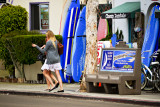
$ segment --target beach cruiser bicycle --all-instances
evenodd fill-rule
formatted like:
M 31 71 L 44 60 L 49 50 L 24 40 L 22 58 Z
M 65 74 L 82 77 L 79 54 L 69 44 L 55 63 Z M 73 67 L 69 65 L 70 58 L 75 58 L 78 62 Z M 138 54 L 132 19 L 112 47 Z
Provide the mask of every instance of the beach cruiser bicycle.
M 142 70 L 141 77 L 141 89 L 147 90 L 151 90 L 156 88 L 159 92 L 160 90 L 160 75 L 159 66 L 159 62 L 157 61 L 156 60 L 158 54 L 160 54 L 157 52 L 160 52 L 160 50 L 155 51 L 151 56 L 150 55 L 151 61 L 150 65 L 148 68 L 145 64 L 141 63 L 141 72 Z M 132 85 L 132 81 L 126 81 L 126 83 L 125 81 L 126 85 L 129 89 L 133 89 Z M 150 50 L 149 50 L 142 52 L 141 55 L 145 52 L 150 52 Z M 144 58 L 146 57 L 142 57 L 142 59 Z

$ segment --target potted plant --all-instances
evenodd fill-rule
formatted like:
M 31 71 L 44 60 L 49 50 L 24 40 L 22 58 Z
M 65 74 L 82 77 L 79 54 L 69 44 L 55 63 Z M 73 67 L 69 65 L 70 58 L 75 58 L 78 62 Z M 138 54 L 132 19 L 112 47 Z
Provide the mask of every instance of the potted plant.
M 119 29 L 117 29 L 116 33 L 115 33 L 117 37 L 117 42 L 122 41 L 123 41 L 124 36 L 123 35 L 123 31 L 121 29 L 119 33 Z
M 106 37 L 100 40 L 101 41 L 109 41 L 111 39 L 112 35 L 112 31 L 110 30 L 106 36 Z

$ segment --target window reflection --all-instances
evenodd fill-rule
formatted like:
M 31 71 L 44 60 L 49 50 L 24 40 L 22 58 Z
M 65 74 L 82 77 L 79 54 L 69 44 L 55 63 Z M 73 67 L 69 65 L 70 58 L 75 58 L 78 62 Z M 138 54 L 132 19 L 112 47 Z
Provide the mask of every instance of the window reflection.
M 41 4 L 40 7 L 40 28 L 41 30 L 48 29 L 49 29 L 49 5 L 45 4 Z

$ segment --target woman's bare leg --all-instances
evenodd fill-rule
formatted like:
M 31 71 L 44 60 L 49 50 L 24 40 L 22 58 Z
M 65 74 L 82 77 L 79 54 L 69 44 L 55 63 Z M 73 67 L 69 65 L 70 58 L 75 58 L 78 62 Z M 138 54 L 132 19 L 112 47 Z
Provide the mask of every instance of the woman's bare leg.
M 49 74 L 49 71 L 45 70 L 43 72 L 45 73 L 43 73 L 46 78 L 46 80 L 48 80 L 50 84 L 49 85 L 51 84 L 52 88 L 56 85 L 53 84 L 53 82 Z M 48 84 L 47 83 L 47 85 L 48 85 Z
M 59 83 L 60 85 L 60 90 L 63 90 L 63 86 L 61 77 L 59 73 L 59 70 L 55 70 L 56 75 Z
M 50 88 L 50 83 L 47 78 L 46 80 L 48 88 L 49 90 Z
M 51 78 L 55 81 L 55 84 L 59 83 L 58 82 L 56 78 L 50 70 L 49 73 L 49 74 Z
M 49 90 L 50 88 L 50 83 L 46 77 L 45 74 L 46 76 L 48 71 L 47 70 L 43 70 L 43 75 L 45 76 L 48 88 Z

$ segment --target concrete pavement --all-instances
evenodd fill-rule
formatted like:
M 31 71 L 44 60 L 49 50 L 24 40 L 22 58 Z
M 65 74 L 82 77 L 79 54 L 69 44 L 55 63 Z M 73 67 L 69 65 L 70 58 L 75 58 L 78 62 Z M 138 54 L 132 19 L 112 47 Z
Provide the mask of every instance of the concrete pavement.
M 63 84 L 65 93 L 57 93 L 58 89 L 56 89 L 51 92 L 43 91 L 46 89 L 47 85 L 45 84 L 36 84 L 18 83 L 12 83 L 0 82 L 0 93 L 6 94 L 10 94 L 27 95 L 45 96 L 68 97 L 73 98 L 89 99 L 94 100 L 98 100 L 108 101 L 117 102 L 128 103 L 137 104 L 151 106 L 160 106 L 160 92 L 147 91 L 143 91 L 142 90 L 141 95 L 126 95 L 112 94 L 98 93 L 94 93 L 80 92 L 79 89 L 80 85 L 77 83 L 68 84 L 66 83 Z

